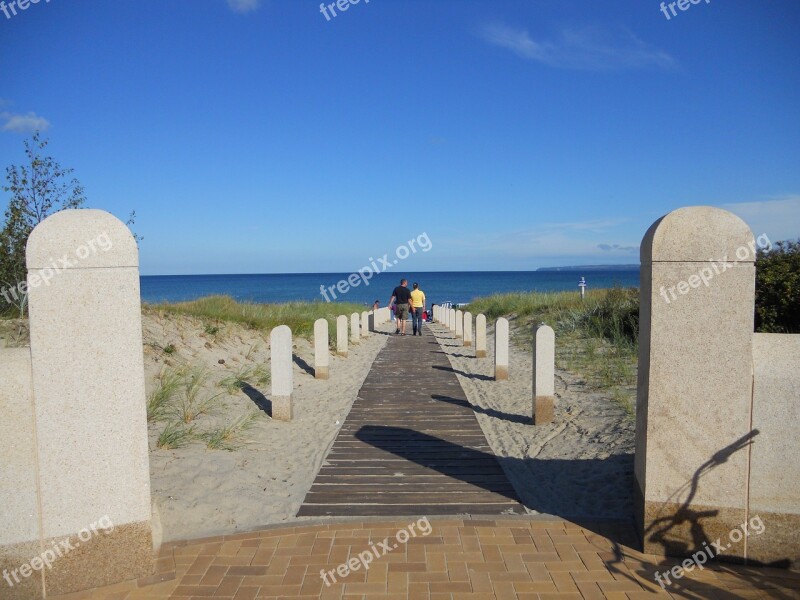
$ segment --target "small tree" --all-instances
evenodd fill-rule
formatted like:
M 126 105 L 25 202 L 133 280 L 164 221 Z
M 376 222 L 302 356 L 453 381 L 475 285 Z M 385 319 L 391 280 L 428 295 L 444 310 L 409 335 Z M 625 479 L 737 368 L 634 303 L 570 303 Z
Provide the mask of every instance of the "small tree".
M 84 189 L 76 178 L 68 179 L 74 169 L 63 167 L 51 157 L 43 155 L 49 140 L 42 140 L 38 131 L 30 139 L 24 142 L 27 164 L 20 166 L 12 165 L 6 168 L 7 185 L 2 186 L 4 191 L 10 192 L 11 196 L 0 235 L 0 293 L 0 302 L 6 312 L 11 305 L 18 309 L 23 317 L 28 296 L 19 290 L 19 283 L 26 280 L 25 250 L 28 238 L 33 228 L 50 215 L 61 210 L 82 207 L 85 202 Z
M 800 240 L 778 242 L 769 250 L 759 250 L 756 261 L 756 288 L 755 311 L 756 331 L 770 333 L 800 333 Z

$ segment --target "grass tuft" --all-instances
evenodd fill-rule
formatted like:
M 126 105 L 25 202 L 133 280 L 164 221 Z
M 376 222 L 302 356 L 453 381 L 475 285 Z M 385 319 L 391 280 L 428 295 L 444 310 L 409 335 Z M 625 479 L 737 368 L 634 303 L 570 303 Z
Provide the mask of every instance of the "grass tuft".
M 212 430 L 201 435 L 201 438 L 206 442 L 208 449 L 217 450 L 236 451 L 249 441 L 242 437 L 244 433 L 253 428 L 260 418 L 257 413 L 250 413 L 237 419 L 233 422 L 229 424 Z
M 191 423 L 200 416 L 208 414 L 216 408 L 220 394 L 205 397 L 202 393 L 203 388 L 209 377 L 208 372 L 201 368 L 192 368 L 182 373 L 181 379 L 182 395 L 173 412 L 182 422 L 187 424 Z
M 271 377 L 270 372 L 262 365 L 251 365 L 249 366 L 241 366 L 235 372 L 219 381 L 219 385 L 224 388 L 229 394 L 233 394 L 242 389 L 246 383 L 257 388 L 269 384 Z
M 147 418 L 148 422 L 160 421 L 166 419 L 170 414 L 172 407 L 172 401 L 174 396 L 181 386 L 182 380 L 181 374 L 169 369 L 164 369 L 159 375 L 156 383 L 156 387 L 149 395 L 147 401 Z
M 159 436 L 156 445 L 159 449 L 167 450 L 180 448 L 187 445 L 196 439 L 195 430 L 195 426 L 187 427 L 181 422 L 174 421 L 168 423 Z

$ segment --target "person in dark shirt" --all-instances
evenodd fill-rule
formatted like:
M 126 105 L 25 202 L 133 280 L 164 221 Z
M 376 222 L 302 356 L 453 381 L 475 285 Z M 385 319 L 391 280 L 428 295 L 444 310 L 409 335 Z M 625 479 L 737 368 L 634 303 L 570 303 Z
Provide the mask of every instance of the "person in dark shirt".
M 405 331 L 406 323 L 409 313 L 409 305 L 411 298 L 411 294 L 407 287 L 408 279 L 402 279 L 399 286 L 394 289 L 392 293 L 392 297 L 389 303 L 390 306 L 394 304 L 396 308 L 397 328 L 394 334 L 406 335 Z

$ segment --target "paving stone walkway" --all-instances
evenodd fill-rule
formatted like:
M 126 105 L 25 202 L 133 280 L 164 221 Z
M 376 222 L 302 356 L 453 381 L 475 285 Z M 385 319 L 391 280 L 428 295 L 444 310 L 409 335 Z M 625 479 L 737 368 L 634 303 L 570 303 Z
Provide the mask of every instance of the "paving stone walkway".
M 60 597 L 56 600 L 149 600 L 219 598 L 238 600 L 277 598 L 468 600 L 655 600 L 659 598 L 728 599 L 795 599 L 800 597 L 800 572 L 718 565 L 692 571 L 663 590 L 654 580 L 655 571 L 664 572 L 679 562 L 640 554 L 616 541 L 632 534 L 612 525 L 582 526 L 561 520 L 506 518 L 487 520 L 430 517 L 430 534 L 410 537 L 406 543 L 398 543 L 398 532 L 407 531 L 412 519 L 353 521 L 298 527 L 287 527 L 164 545 L 155 564 L 156 574 L 146 579 Z M 345 576 L 328 574 L 375 546 L 381 554 L 366 569 L 358 562 L 358 567 Z M 384 554 L 379 542 L 387 540 L 390 550 Z M 327 572 L 328 587 L 319 572 Z
M 524 514 L 525 510 L 491 450 L 462 388 L 438 342 L 426 327 L 424 336 L 392 336 L 376 359 L 345 422 L 297 516 L 394 516 L 414 514 L 441 515 L 473 514 L 479 515 Z

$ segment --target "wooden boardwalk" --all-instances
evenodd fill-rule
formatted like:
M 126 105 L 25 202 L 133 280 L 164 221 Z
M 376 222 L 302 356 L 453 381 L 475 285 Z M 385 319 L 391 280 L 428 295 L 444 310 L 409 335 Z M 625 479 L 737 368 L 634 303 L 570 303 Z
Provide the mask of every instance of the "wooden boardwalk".
M 392 336 L 376 359 L 343 426 L 299 511 L 297 516 L 372 516 L 486 514 L 524 514 L 524 508 L 490 448 L 447 358 L 436 339 L 426 328 L 424 336 Z

